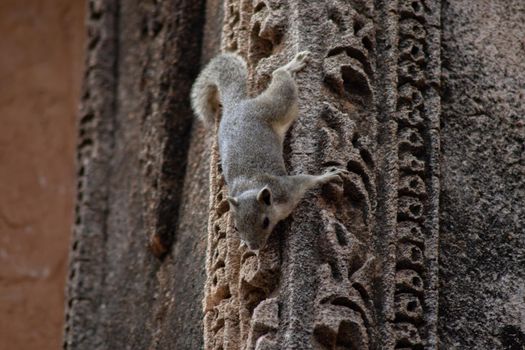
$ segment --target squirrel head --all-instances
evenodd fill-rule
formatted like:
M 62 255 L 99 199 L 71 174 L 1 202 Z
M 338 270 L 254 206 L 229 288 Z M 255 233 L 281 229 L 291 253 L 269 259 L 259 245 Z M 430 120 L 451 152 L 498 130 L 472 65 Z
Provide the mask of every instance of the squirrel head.
M 268 185 L 259 190 L 251 190 L 244 192 L 236 197 L 228 197 L 227 199 L 230 205 L 236 228 L 239 233 L 241 241 L 245 243 L 250 250 L 258 250 L 264 247 L 269 236 L 278 222 L 278 218 L 275 212 L 272 192 Z

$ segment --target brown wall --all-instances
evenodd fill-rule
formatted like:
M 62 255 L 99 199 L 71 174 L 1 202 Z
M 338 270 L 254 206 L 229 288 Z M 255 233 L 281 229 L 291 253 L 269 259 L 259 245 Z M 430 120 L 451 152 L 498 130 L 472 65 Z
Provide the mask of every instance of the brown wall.
M 84 0 L 58 0 L 53 1 L 35 0 L 1 0 L 0 5 L 0 257 L 0 349 L 56 349 L 60 346 L 62 334 L 64 286 L 71 224 L 73 215 L 74 181 L 74 157 L 76 134 L 76 115 L 82 67 L 84 28 Z

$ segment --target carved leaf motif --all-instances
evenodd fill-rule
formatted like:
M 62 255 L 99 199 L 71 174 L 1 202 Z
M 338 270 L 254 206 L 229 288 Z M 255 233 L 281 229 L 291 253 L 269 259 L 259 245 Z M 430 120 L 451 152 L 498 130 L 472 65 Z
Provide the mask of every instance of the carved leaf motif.
M 340 95 L 345 96 L 355 94 L 362 96 L 370 95 L 372 91 L 369 79 L 362 66 L 361 62 L 356 59 L 349 56 L 344 52 L 340 52 L 339 54 L 330 56 L 324 60 L 323 64 L 327 83 L 335 88 L 335 89 Z
M 281 41 L 286 27 L 286 11 L 287 7 L 285 4 L 271 0 L 253 0 L 253 14 L 250 21 L 249 60 L 251 64 L 256 65 L 262 59 L 268 57 L 273 53 L 274 47 L 278 45 Z
M 325 76 L 325 82 L 338 94 L 351 100 L 370 99 L 373 93 L 372 83 L 375 64 L 374 58 L 375 42 L 375 31 L 373 21 L 368 17 L 360 13 L 358 9 L 349 6 L 346 2 L 336 0 L 327 2 L 326 8 L 328 19 L 328 31 L 326 38 L 328 50 L 323 65 Z
M 319 242 L 320 253 L 324 262 L 319 268 L 319 284 L 316 300 L 317 307 L 314 334 L 318 342 L 327 348 L 333 348 L 336 343 L 359 349 L 368 349 L 371 330 L 369 326 L 373 323 L 374 315 L 372 300 L 371 278 L 375 275 L 375 264 L 373 256 L 368 253 L 367 247 L 329 212 L 323 209 L 321 217 L 324 229 L 324 235 L 320 235 Z

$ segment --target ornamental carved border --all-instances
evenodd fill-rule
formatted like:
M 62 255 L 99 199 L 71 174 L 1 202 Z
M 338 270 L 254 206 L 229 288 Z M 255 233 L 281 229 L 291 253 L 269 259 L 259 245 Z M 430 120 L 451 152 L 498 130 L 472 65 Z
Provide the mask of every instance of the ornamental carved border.
M 332 0 L 323 2 L 260 0 L 225 0 L 224 8 L 223 50 L 239 52 L 247 60 L 250 71 L 250 88 L 254 94 L 262 90 L 270 80 L 271 72 L 298 51 L 309 49 L 314 58 L 299 76 L 300 115 L 290 132 L 285 145 L 285 158 L 290 173 L 320 173 L 327 166 L 345 167 L 348 171 L 340 183 L 330 184 L 306 197 L 291 218 L 280 224 L 259 256 L 242 249 L 231 222 L 216 140 L 213 147 L 210 175 L 211 196 L 207 260 L 207 279 L 203 304 L 205 349 L 436 349 L 438 212 L 439 194 L 439 3 L 420 0 L 395 2 Z
M 389 319 L 393 332 L 394 347 L 417 349 L 437 348 L 436 330 L 437 318 L 437 281 L 438 275 L 437 248 L 439 236 L 438 227 L 439 181 L 439 121 L 440 105 L 439 90 L 439 2 L 419 1 L 399 1 L 397 84 L 397 101 L 394 115 L 397 127 L 398 174 L 396 228 L 393 241 L 396 248 L 395 259 L 389 263 L 395 266 L 395 284 L 390 285 L 394 295 L 393 311 L 394 315 L 390 312 Z
M 69 268 L 66 289 L 66 303 L 63 349 L 78 348 L 96 348 L 101 346 L 102 335 L 98 333 L 97 320 L 105 262 L 104 244 L 106 237 L 107 200 L 109 189 L 109 164 L 113 151 L 116 77 L 117 45 L 117 28 L 118 4 L 111 0 L 90 0 L 87 5 L 87 37 L 85 67 L 79 116 L 79 138 L 77 146 L 77 193 L 72 241 L 69 259 Z

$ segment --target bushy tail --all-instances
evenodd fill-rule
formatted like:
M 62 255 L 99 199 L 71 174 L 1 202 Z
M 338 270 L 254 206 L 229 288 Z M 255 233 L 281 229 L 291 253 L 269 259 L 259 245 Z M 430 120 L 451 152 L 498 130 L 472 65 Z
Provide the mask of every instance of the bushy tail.
M 191 95 L 191 99 L 192 107 L 195 113 L 203 122 L 209 126 L 214 125 L 214 119 L 219 106 L 219 99 L 223 106 L 227 106 L 233 104 L 246 97 L 247 70 L 245 61 L 238 55 L 231 53 L 225 53 L 219 55 L 212 59 L 202 71 L 196 80 L 192 88 Z

